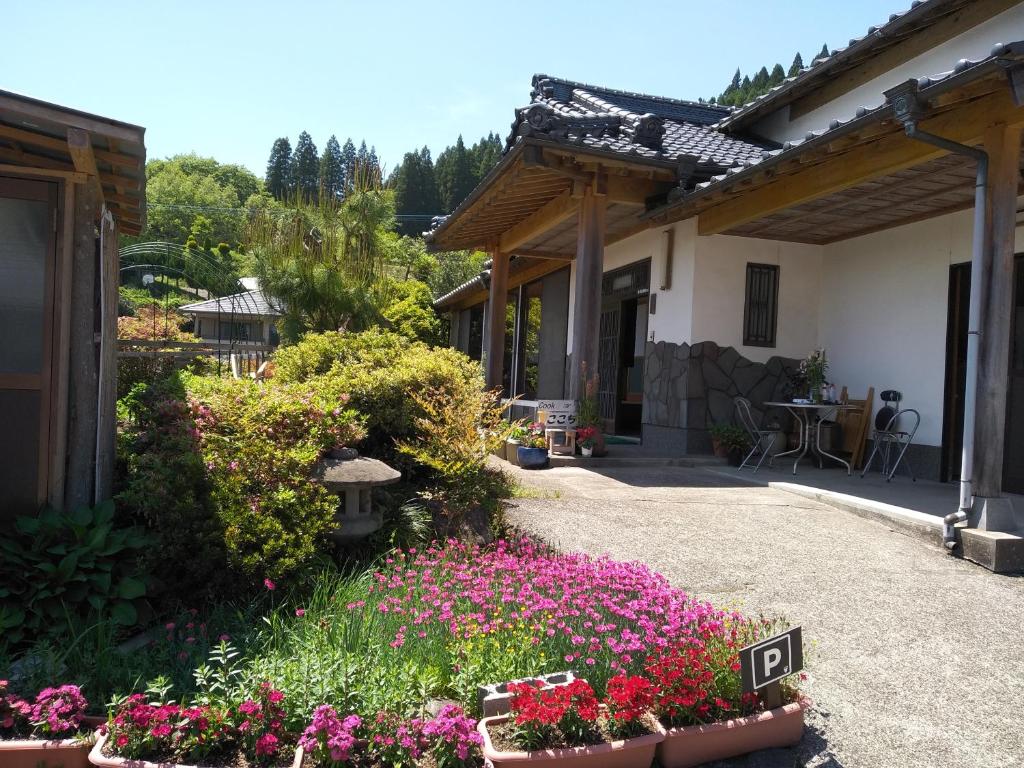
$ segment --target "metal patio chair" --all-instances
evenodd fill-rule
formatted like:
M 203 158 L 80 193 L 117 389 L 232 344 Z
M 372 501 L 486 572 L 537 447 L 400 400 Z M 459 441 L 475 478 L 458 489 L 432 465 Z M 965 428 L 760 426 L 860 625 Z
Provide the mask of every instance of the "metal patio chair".
M 886 477 L 886 481 L 890 482 L 900 464 L 904 462 L 912 480 L 916 483 L 916 476 L 909 458 L 906 454 L 920 425 L 920 413 L 915 409 L 897 409 L 898 404 L 902 401 L 902 393 L 892 390 L 886 390 L 881 393 L 880 398 L 887 404 L 876 413 L 872 437 L 873 447 L 861 473 L 862 479 L 869 470 L 877 454 L 882 460 L 882 474 Z
M 775 444 L 776 430 L 766 430 L 759 427 L 751 412 L 751 405 L 749 399 L 739 396 L 734 398 L 735 409 L 741 426 L 747 431 L 752 447 L 739 466 L 741 471 L 756 454 L 760 454 L 760 458 L 754 466 L 755 473 L 761 466 L 766 458 L 770 456 L 769 449 Z

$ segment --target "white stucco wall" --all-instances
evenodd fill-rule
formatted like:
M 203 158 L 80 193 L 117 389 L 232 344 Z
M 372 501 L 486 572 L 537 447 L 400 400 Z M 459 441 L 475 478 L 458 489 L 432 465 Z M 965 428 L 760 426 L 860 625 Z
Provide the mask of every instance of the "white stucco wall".
M 752 133 L 780 142 L 804 138 L 808 131 L 825 129 L 832 119 L 850 119 L 861 105 L 872 109 L 884 103 L 883 91 L 909 79 L 935 75 L 951 70 L 960 59 L 978 60 L 989 56 L 994 44 L 1024 40 L 1024 2 L 976 26 L 814 110 L 790 122 L 788 106 L 764 118 L 753 126 Z
M 694 268 L 694 240 L 696 236 L 696 219 L 663 228 L 641 232 L 606 248 L 604 256 L 604 272 L 608 272 L 645 259 L 651 259 L 650 294 L 659 294 L 655 314 L 649 317 L 648 339 L 658 341 L 689 342 L 691 329 L 691 302 Z M 666 258 L 666 230 L 675 229 L 673 252 L 674 258 L 671 289 L 661 290 Z M 567 353 L 572 349 L 576 265 L 572 261 L 570 278 Z
M 803 358 L 818 345 L 818 298 L 821 284 L 822 246 L 721 235 L 695 238 L 696 251 L 691 342 L 711 340 L 722 346 L 734 346 L 745 358 L 764 363 L 773 356 Z M 743 346 L 743 322 L 747 263 L 779 264 L 779 282 L 777 344 L 774 348 Z
M 941 445 L 943 411 L 949 272 L 950 264 L 971 260 L 972 211 L 966 211 L 825 246 L 821 304 L 821 339 L 831 360 L 830 379 L 848 387 L 851 397 L 864 397 L 869 386 L 875 387 L 875 412 L 883 405 L 878 396 L 883 389 L 895 389 L 904 393 L 903 407 L 919 409 L 923 419 L 915 442 L 936 446 Z

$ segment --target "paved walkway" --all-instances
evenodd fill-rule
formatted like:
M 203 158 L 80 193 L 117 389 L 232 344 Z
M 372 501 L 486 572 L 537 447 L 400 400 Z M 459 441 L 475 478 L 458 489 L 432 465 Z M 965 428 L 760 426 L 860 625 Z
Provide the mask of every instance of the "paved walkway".
M 516 471 L 521 483 L 536 488 L 535 498 L 516 499 L 509 521 L 561 547 L 644 561 L 693 594 L 721 605 L 781 616 L 803 627 L 810 678 L 805 689 L 814 702 L 803 742 L 796 750 L 779 750 L 728 763 L 732 766 L 820 766 L 871 767 L 930 766 L 974 768 L 1024 765 L 1024 578 L 995 575 L 876 522 L 776 489 L 741 485 L 723 473 L 680 467 L 589 469 L 566 467 L 537 472 Z

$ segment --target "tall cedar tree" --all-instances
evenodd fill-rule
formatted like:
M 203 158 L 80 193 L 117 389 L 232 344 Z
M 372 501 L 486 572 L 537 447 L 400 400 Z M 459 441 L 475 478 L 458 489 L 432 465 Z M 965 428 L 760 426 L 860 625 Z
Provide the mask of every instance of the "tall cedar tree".
M 829 58 L 830 54 L 827 44 L 823 44 L 822 48 L 815 60 L 816 61 L 823 58 Z
M 269 193 L 279 200 L 287 196 L 290 184 L 291 152 L 290 140 L 286 137 L 275 139 L 267 165 L 266 178 L 266 187 Z
M 445 213 L 451 213 L 474 188 L 478 180 L 470 156 L 460 134 L 454 147 L 449 147 L 439 155 L 436 168 L 438 188 L 442 208 Z
M 787 77 L 792 77 L 800 73 L 804 66 L 801 54 L 797 52 L 791 65 L 787 73 Z
M 316 147 L 308 133 L 304 130 L 299 136 L 292 158 L 291 169 L 292 189 L 306 200 L 316 200 L 318 191 L 319 159 Z
M 344 188 L 345 176 L 341 146 L 333 134 L 329 139 L 320 160 L 319 173 L 319 189 L 325 200 L 341 200 L 344 196 Z
M 414 237 L 430 227 L 430 216 L 436 215 L 440 210 L 439 198 L 434 165 L 428 148 L 424 146 L 420 151 L 405 153 L 401 164 L 392 175 L 390 185 L 394 190 L 396 214 L 399 218 L 398 232 Z
M 475 182 L 478 184 L 500 160 L 503 146 L 501 139 L 496 133 L 491 132 L 471 147 L 470 152 L 474 164 Z
M 354 171 L 357 153 L 355 146 L 350 137 L 346 141 L 341 152 L 344 178 L 344 195 L 348 193 L 354 183 Z

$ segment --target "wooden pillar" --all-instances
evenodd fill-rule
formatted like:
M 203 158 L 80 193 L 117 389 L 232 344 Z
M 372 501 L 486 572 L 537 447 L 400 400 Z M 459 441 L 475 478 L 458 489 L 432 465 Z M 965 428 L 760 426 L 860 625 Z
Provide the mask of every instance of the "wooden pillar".
M 604 246 L 606 226 L 606 196 L 596 192 L 593 186 L 588 185 L 583 194 L 578 214 L 577 248 L 574 287 L 572 353 L 569 387 L 569 399 L 580 400 L 585 393 L 584 363 L 590 376 L 597 372 L 598 364 Z
M 492 263 L 490 274 L 489 299 L 487 309 L 487 329 L 486 368 L 485 372 L 487 389 L 502 387 L 505 340 L 509 261 L 509 255 L 495 251 L 492 255 Z
M 980 278 L 984 281 L 979 359 L 975 436 L 974 494 L 979 497 L 994 498 L 1001 495 L 1007 406 L 1009 350 L 1013 297 L 1014 247 L 1021 139 L 1021 126 L 996 125 L 986 133 L 984 148 L 989 154 L 989 178 L 985 267 Z
M 112 494 L 116 447 L 116 409 L 118 373 L 116 348 L 117 340 L 117 316 L 119 273 L 118 258 L 118 227 L 109 214 L 100 221 L 102 236 L 99 269 L 102 275 L 101 313 L 100 324 L 102 344 L 98 375 L 99 396 L 96 482 L 95 497 L 98 502 L 109 499 Z
M 97 365 L 95 340 L 96 324 L 96 293 L 97 250 L 96 223 L 99 203 L 93 185 L 81 184 L 76 187 L 74 214 L 74 237 L 70 313 L 67 467 L 65 482 L 65 508 L 71 512 L 80 507 L 93 505 L 97 416 Z

